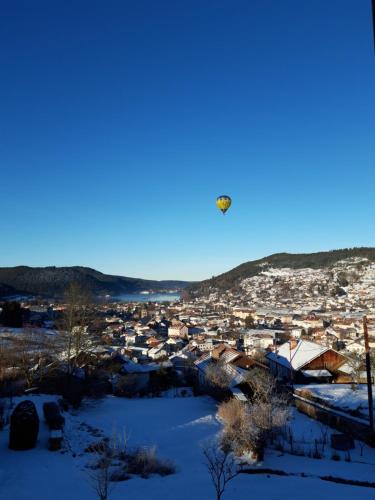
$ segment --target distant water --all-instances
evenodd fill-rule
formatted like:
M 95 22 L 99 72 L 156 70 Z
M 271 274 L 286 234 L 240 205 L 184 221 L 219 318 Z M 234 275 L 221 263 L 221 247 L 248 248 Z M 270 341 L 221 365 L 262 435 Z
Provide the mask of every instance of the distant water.
M 180 293 L 150 293 L 148 294 L 125 294 L 115 297 L 112 298 L 117 301 L 128 302 L 172 302 L 180 299 Z

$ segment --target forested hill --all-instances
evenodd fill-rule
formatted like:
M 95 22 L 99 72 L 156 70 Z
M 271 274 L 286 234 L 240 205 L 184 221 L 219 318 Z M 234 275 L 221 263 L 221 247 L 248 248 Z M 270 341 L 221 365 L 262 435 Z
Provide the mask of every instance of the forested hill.
M 375 262 L 375 248 L 370 248 L 362 247 L 360 248 L 353 248 L 341 249 L 323 252 L 301 254 L 279 253 L 268 256 L 257 260 L 246 262 L 231 270 L 215 277 L 191 285 L 186 289 L 192 295 L 205 293 L 210 289 L 216 288 L 220 290 L 227 290 L 236 286 L 240 281 L 257 275 L 268 268 L 284 268 L 301 269 L 305 268 L 320 269 L 328 268 L 341 260 L 358 257 L 356 258 L 368 259 Z
M 15 267 L 0 268 L 0 296 L 18 293 L 19 294 L 27 294 L 47 296 L 52 297 L 57 296 L 62 296 L 67 286 L 71 283 L 78 283 L 94 295 L 109 295 L 113 296 L 122 294 L 135 293 L 146 290 L 150 290 L 158 292 L 169 290 L 180 290 L 186 287 L 190 283 L 183 281 L 156 281 L 110 275 L 104 274 L 91 268 L 75 266 L 76 267 L 35 267 L 19 266 Z

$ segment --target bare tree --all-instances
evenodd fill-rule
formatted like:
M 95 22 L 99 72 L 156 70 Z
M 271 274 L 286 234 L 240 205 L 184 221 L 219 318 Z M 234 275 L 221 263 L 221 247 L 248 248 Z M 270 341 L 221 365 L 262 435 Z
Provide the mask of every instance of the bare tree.
M 290 412 L 287 397 L 277 391 L 276 382 L 273 376 L 264 370 L 254 369 L 250 374 L 247 380 L 252 393 L 251 404 L 248 410 L 249 432 L 252 437 L 255 449 L 260 459 L 263 454 L 263 450 L 268 439 L 273 440 L 276 431 L 282 428 L 286 423 L 289 417 Z
M 268 371 L 256 368 L 249 372 L 246 381 L 250 388 L 252 393 L 252 399 L 265 401 L 270 399 L 274 395 L 276 391 L 276 380 Z
M 68 375 L 71 375 L 76 367 L 77 357 L 80 353 L 87 353 L 90 348 L 91 344 L 88 333 L 88 327 L 92 316 L 91 297 L 89 293 L 78 284 L 73 283 L 68 286 L 64 296 L 64 310 L 59 325 L 62 335 L 65 340 L 66 355 L 68 366 Z
M 37 330 L 26 328 L 23 332 L 16 335 L 12 343 L 12 347 L 14 351 L 13 362 L 17 369 L 19 374 L 26 383 L 27 388 L 31 387 L 35 381 L 36 375 L 43 358 L 47 356 L 47 349 L 49 348 L 49 344 L 47 343 L 45 334 Z
M 361 380 L 361 376 L 364 369 L 364 359 L 362 355 L 356 352 L 352 352 L 347 358 L 347 362 L 351 369 L 352 389 L 353 391 L 356 390 Z
M 216 494 L 216 500 L 221 500 L 222 496 L 229 481 L 230 481 L 240 473 L 240 471 L 230 450 L 228 447 L 220 447 L 219 443 L 212 442 L 205 445 L 203 449 L 203 453 L 205 458 L 205 463 L 211 478 Z
M 219 399 L 223 396 L 228 389 L 232 378 L 228 371 L 227 371 L 225 363 L 220 360 L 216 362 L 213 362 L 206 367 L 205 374 L 205 378 L 206 386 L 209 392 L 215 397 Z

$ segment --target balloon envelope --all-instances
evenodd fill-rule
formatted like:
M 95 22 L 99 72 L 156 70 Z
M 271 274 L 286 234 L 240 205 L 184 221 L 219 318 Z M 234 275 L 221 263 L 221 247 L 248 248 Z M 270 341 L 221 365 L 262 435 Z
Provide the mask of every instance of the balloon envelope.
M 221 210 L 223 214 L 230 208 L 232 201 L 230 197 L 226 195 L 222 195 L 216 198 L 216 206 Z

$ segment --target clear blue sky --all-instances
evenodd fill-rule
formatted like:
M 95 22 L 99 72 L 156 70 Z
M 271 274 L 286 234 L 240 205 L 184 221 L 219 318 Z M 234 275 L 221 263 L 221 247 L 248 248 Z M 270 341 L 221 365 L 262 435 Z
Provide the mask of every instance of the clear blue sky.
M 243 262 L 280 251 L 307 252 L 341 247 L 374 245 L 375 190 L 375 65 L 369 0 L 237 0 L 31 1 L 3 0 L 0 7 L 0 265 L 86 265 L 109 273 L 160 279 L 200 279 L 219 274 Z M 233 206 L 224 218 L 215 207 L 215 197 L 226 193 L 233 198 Z

